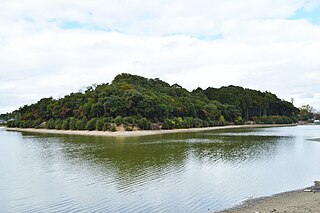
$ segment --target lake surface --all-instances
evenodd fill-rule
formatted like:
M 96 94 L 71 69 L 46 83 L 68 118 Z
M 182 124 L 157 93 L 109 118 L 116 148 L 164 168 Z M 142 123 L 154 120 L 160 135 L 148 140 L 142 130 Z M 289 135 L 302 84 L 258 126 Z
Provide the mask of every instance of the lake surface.
M 10 132 L 0 129 L 0 212 L 212 212 L 234 206 L 247 199 L 269 195 L 312 185 L 314 180 L 320 180 L 320 142 L 307 140 L 320 137 L 320 125 L 291 127 L 223 130 L 216 131 L 123 138 L 37 134 Z

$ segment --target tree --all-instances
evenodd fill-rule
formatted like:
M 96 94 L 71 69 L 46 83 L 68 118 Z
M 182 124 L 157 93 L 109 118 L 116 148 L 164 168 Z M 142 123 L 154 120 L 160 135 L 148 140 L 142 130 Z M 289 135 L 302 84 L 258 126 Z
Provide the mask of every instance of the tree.
M 77 130 L 77 126 L 76 123 L 77 125 L 77 120 L 73 117 L 72 116 L 69 120 L 69 128 L 72 130 Z
M 69 128 L 69 119 L 67 119 L 63 121 L 62 124 L 61 128 L 64 130 L 69 130 L 70 126 Z
M 138 120 L 138 127 L 143 130 L 147 130 L 151 129 L 151 123 L 148 119 L 144 118 L 142 118 Z
M 299 115 L 300 120 L 306 121 L 314 118 L 316 111 L 312 106 L 308 105 L 304 105 L 298 109 L 300 110 Z
M 55 129 L 55 121 L 52 119 L 50 119 L 46 124 L 46 126 L 45 127 L 49 129 Z
M 92 131 L 96 129 L 96 125 L 97 119 L 95 118 L 93 118 L 87 123 L 86 128 L 87 130 Z
M 87 119 L 88 118 L 84 117 L 79 120 L 77 120 L 76 125 L 77 130 L 85 130 L 86 128 L 87 123 Z
M 104 120 L 106 119 L 100 118 L 102 119 L 98 119 L 96 122 L 96 128 L 98 131 L 102 131 L 105 129 L 103 128 L 104 126 L 105 121 Z
M 270 116 L 285 116 L 295 120 L 300 111 L 290 103 L 280 99 L 276 95 L 269 92 L 263 92 L 235 86 L 230 86 L 218 88 L 208 88 L 204 90 L 200 88 L 190 92 L 177 84 L 171 85 L 159 79 L 150 79 L 135 75 L 127 74 L 120 74 L 115 77 L 111 84 L 92 85 L 84 92 L 71 93 L 60 99 L 46 98 L 40 100 L 36 103 L 23 106 L 11 113 L 0 115 L 0 119 L 7 120 L 11 118 L 15 120 L 7 125 L 27 128 L 31 127 L 42 128 L 44 123 L 46 128 L 81 130 L 90 129 L 106 130 L 111 128 L 114 129 L 113 124 L 117 126 L 121 125 L 133 127 L 137 126 L 141 129 L 150 129 L 152 128 L 159 129 L 161 125 L 164 128 L 183 128 L 222 125 L 229 123 L 233 123 L 240 124 L 257 117 L 268 116 L 257 120 L 262 121 L 268 120 L 273 123 L 275 118 L 270 119 Z M 300 117 L 309 120 L 311 116 L 308 108 L 307 111 L 301 110 Z M 288 120 L 283 117 L 277 117 L 277 122 Z

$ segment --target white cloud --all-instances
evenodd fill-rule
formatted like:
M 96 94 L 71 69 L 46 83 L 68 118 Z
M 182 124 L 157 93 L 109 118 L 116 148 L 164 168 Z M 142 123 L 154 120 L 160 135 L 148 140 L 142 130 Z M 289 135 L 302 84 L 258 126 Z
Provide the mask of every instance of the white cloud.
M 0 78 L 0 113 L 15 109 L 19 106 L 36 101 L 40 98 L 52 96 L 59 97 L 94 83 L 110 82 L 118 73 L 126 72 L 151 77 L 158 77 L 171 83 L 177 83 L 191 90 L 199 86 L 205 88 L 209 86 L 217 87 L 231 84 L 271 91 L 288 100 L 293 97 L 297 106 L 310 103 L 316 108 L 320 108 L 319 90 L 320 61 L 317 59 L 320 54 L 320 27 L 303 20 L 287 20 L 299 8 L 317 4 L 310 1 L 285 0 L 281 1 L 211 1 L 207 0 L 195 1 L 108 1 L 48 1 L 32 0 L 27 3 L 16 0 L 5 0 L 0 8 Z M 84 28 L 68 29 L 60 28 L 64 21 L 78 22 L 74 25 L 91 24 Z M 213 34 L 222 34 L 222 39 L 210 40 L 198 39 Z M 91 29 L 104 28 L 112 31 Z
M 295 11 L 303 6 L 312 5 L 310 1 L 304 0 L 245 0 L 241 1 L 235 0 L 199 0 L 195 1 L 191 0 L 161 0 L 157 1 L 139 0 L 124 1 L 114 0 L 97 0 L 93 1 L 81 0 L 66 1 L 60 0 L 52 1 L 30 0 L 27 3 L 20 0 L 3 0 L 3 6 L 0 10 L 1 15 L 9 19 L 14 20 L 24 18 L 38 22 L 46 22 L 46 20 L 54 20 L 77 21 L 82 23 L 93 24 L 97 25 L 103 28 L 119 31 L 127 33 L 159 35 L 177 33 L 201 34 L 206 33 L 219 33 L 221 29 L 228 21 L 258 19 L 281 19 L 293 15 Z

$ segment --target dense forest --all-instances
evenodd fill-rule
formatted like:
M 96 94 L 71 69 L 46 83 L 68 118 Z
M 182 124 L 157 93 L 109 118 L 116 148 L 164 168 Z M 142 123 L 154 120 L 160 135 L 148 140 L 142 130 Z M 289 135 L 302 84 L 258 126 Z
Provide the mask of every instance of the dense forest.
M 181 128 L 202 127 L 232 124 L 242 125 L 247 121 L 253 121 L 257 123 L 292 123 L 296 121 L 299 110 L 290 103 L 279 99 L 275 94 L 233 86 L 218 88 L 208 88 L 204 90 L 199 88 L 190 92 L 177 84 L 171 85 L 159 79 L 150 79 L 135 75 L 127 74 L 120 74 L 115 77 L 111 84 L 92 85 L 83 92 L 72 93 L 60 99 L 44 98 L 34 104 L 26 105 L 11 113 L 1 115 L 0 119 L 6 119 L 8 127 L 62 129 L 69 130 L 86 130 L 115 131 L 121 127 L 128 131 L 139 129 L 166 129 Z

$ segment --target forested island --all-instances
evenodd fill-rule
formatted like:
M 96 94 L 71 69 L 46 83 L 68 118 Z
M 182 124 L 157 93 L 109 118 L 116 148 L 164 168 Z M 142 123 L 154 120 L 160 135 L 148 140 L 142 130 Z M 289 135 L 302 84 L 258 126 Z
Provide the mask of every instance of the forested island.
M 275 94 L 234 86 L 215 88 L 210 87 L 205 90 L 198 88 L 190 92 L 177 84 L 171 85 L 157 78 L 151 79 L 129 74 L 120 74 L 115 77 L 111 84 L 92 85 L 82 92 L 72 93 L 60 99 L 44 98 L 34 104 L 24 106 L 10 113 L 0 115 L 0 119 L 6 121 L 7 127 L 30 128 L 40 128 L 64 130 L 83 130 L 116 131 L 121 128 L 127 131 L 137 130 L 195 128 L 227 125 L 230 124 L 241 125 L 249 121 L 259 124 L 289 124 L 297 122 L 299 111 L 292 103 L 279 99 Z

